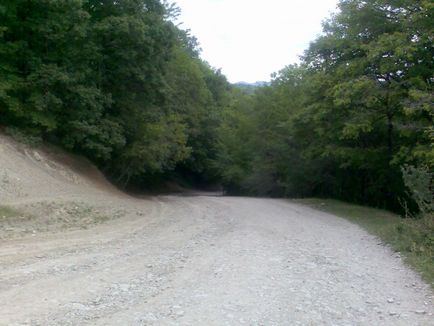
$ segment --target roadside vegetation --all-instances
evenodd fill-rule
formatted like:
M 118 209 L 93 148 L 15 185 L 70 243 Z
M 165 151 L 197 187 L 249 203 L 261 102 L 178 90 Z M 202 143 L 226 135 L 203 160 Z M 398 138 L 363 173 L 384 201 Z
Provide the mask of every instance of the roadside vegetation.
M 6 206 L 0 206 L 0 219 L 2 222 L 7 219 L 17 217 L 21 215 L 19 211 L 16 210 Z
M 299 199 L 294 201 L 311 207 L 346 219 L 363 227 L 370 233 L 376 236 L 395 251 L 399 252 L 407 263 L 420 273 L 427 282 L 434 288 L 434 232 L 433 215 L 429 221 L 428 216 L 418 219 L 409 218 L 405 219 L 398 215 L 389 211 L 351 204 L 336 200 L 330 199 Z

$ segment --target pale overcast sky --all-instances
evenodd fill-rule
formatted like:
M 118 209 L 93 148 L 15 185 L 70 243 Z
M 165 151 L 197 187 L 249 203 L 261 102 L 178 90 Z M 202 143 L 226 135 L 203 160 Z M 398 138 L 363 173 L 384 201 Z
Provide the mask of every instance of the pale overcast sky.
M 203 50 L 202 58 L 210 63 L 213 67 L 222 68 L 222 72 L 227 76 L 230 82 L 244 81 L 249 82 L 270 80 L 270 74 L 279 70 L 291 63 L 295 63 L 308 45 L 322 30 L 321 22 L 335 10 L 338 0 L 192 0 L 173 0 L 183 11 L 178 21 L 183 22 L 182 27 L 191 29 L 193 35 L 197 37 Z

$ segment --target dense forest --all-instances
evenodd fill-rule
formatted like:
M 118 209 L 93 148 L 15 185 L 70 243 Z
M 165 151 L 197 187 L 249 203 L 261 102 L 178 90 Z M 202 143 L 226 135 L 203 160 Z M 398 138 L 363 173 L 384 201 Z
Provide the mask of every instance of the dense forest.
M 4 0 L 0 5 L 0 123 L 13 132 L 17 130 L 33 137 L 38 137 L 84 155 L 98 164 L 115 181 L 123 186 L 133 183 L 138 186 L 151 177 L 178 169 L 187 174 L 214 180 L 217 174 L 211 163 L 215 157 L 220 112 L 227 102 L 229 85 L 224 76 L 200 59 L 197 40 L 188 33 L 177 28 L 173 21 L 179 11 L 176 7 L 163 5 L 159 0 L 96 1 L 92 0 Z
M 204 184 L 221 183 L 229 194 L 301 197 L 307 196 L 328 197 L 398 210 L 407 205 L 432 205 L 432 172 L 434 168 L 433 90 L 434 54 L 433 42 L 434 22 L 434 3 L 428 0 L 340 0 L 338 12 L 325 22 L 323 34 L 310 44 L 299 64 L 288 66 L 274 75 L 271 83 L 252 90 L 229 84 L 223 75 L 200 58 L 200 49 L 197 40 L 174 23 L 179 9 L 158 0 L 3 0 L 0 5 L 0 123 L 11 134 L 21 133 L 53 143 L 88 157 L 116 182 L 123 186 L 132 185 L 146 188 L 150 180 L 177 175 Z M 409 191 L 417 196 L 409 200 Z
M 221 126 L 218 164 L 222 169 L 222 179 L 228 191 L 254 194 L 297 197 L 304 196 L 330 197 L 397 210 L 401 209 L 407 198 L 408 189 L 404 185 L 403 173 L 409 183 L 425 183 L 424 200 L 432 204 L 432 172 L 434 168 L 433 90 L 434 56 L 433 40 L 434 24 L 434 3 L 430 1 L 400 0 L 344 0 L 339 3 L 340 11 L 325 22 L 323 35 L 316 39 L 305 52 L 300 64 L 288 66 L 274 76 L 271 86 L 258 89 L 253 96 L 240 94 L 227 110 Z

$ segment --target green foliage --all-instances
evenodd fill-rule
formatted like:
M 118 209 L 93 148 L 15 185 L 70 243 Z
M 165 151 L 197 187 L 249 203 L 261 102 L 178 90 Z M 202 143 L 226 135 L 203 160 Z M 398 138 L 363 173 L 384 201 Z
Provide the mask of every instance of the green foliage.
M 419 213 L 416 219 L 406 219 L 400 231 L 401 234 L 411 239 L 411 243 L 405 249 L 419 256 L 425 257 L 428 263 L 434 264 L 434 202 L 433 179 L 433 173 L 426 167 L 417 167 L 406 165 L 402 169 L 403 176 L 405 185 L 409 191 L 409 195 L 417 205 Z
M 18 217 L 22 215 L 22 213 L 15 209 L 7 206 L 0 206 L 0 221 L 2 222 L 5 220 Z
M 184 48 L 176 48 L 174 52 L 174 56 L 170 63 L 167 81 L 170 96 L 168 103 L 171 111 L 175 112 L 180 116 L 187 127 L 186 130 L 188 136 L 187 145 L 190 149 L 190 156 L 177 168 L 185 174 L 190 174 L 201 177 L 205 181 L 212 181 L 216 176 L 215 168 L 213 166 L 213 161 L 216 155 L 217 129 L 220 123 L 221 117 L 221 110 L 226 104 L 226 94 L 228 91 L 228 84 L 225 78 L 217 71 L 212 70 L 208 65 L 197 58 L 191 59 L 189 54 L 191 51 Z
M 416 203 L 422 215 L 434 215 L 434 200 L 433 177 L 433 173 L 426 167 L 417 167 L 406 165 L 402 167 L 402 171 L 405 185 L 410 192 L 410 196 Z
M 249 100 L 248 108 L 235 105 L 227 114 L 229 118 L 249 127 L 240 127 L 237 123 L 222 128 L 220 140 L 221 153 L 219 163 L 225 183 L 246 192 L 264 195 L 310 196 L 331 197 L 397 210 L 401 210 L 400 199 L 408 199 L 400 168 L 404 164 L 433 168 L 433 108 L 432 87 L 434 64 L 432 52 L 433 8 L 429 1 L 391 0 L 341 0 L 340 12 L 324 23 L 324 34 L 310 45 L 300 66 L 289 66 L 276 74 L 270 86 L 257 90 Z M 237 137 L 243 140 L 236 144 Z
M 181 124 L 176 116 L 169 116 L 155 123 L 143 124 L 138 131 L 141 134 L 134 136 L 135 141 L 125 147 L 122 151 L 121 155 L 117 161 L 119 165 L 118 170 L 123 172 L 119 175 L 119 180 L 125 184 L 129 183 L 132 177 L 138 177 L 163 172 L 166 170 L 171 170 L 175 167 L 177 163 L 186 159 L 190 153 L 190 149 L 186 146 L 187 140 L 185 125 Z
M 15 140 L 20 143 L 29 145 L 34 146 L 36 146 L 42 143 L 42 139 L 38 136 L 31 135 L 30 133 L 25 133 L 19 129 L 15 127 L 6 127 L 4 131 Z
M 251 113 L 252 98 L 249 96 L 235 89 L 229 105 L 223 113 L 223 121 L 219 128 L 218 155 L 216 159 L 216 164 L 221 171 L 222 182 L 228 192 L 235 193 L 241 191 L 247 192 L 250 190 L 245 183 L 247 177 L 251 171 L 253 154 L 250 135 L 254 132 L 252 122 L 249 118 Z

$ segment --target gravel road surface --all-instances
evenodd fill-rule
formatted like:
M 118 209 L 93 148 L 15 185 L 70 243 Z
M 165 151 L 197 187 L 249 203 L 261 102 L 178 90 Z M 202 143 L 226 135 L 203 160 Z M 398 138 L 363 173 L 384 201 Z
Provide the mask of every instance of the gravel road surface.
M 399 257 L 362 229 L 342 219 L 284 200 L 237 198 L 209 196 L 165 196 L 142 199 L 87 195 L 82 201 L 124 212 L 123 216 L 88 228 L 50 232 L 41 232 L 0 240 L 0 325 L 370 325 L 434 325 L 433 292 L 417 275 L 404 265 Z

